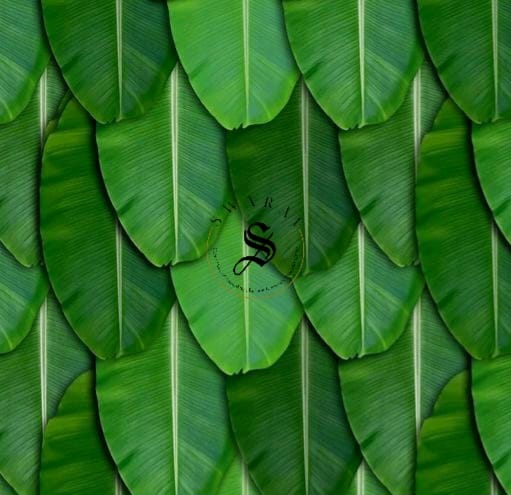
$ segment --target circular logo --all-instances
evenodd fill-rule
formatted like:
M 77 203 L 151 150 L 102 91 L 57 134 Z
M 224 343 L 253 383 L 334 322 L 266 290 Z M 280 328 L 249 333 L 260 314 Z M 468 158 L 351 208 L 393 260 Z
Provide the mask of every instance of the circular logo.
M 225 217 L 212 219 L 212 227 L 209 235 L 207 256 L 210 269 L 216 282 L 223 288 L 241 297 L 274 297 L 290 287 L 303 268 L 305 252 L 304 236 L 301 230 L 302 220 L 284 205 L 277 205 L 269 196 L 258 202 L 249 196 L 244 202 L 243 216 L 235 202 L 228 202 L 224 207 Z

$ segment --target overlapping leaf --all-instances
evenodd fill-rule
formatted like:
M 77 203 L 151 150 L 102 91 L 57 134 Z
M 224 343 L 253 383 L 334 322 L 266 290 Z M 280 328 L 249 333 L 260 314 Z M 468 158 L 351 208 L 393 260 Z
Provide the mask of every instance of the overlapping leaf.
M 338 389 L 338 382 L 335 358 L 304 321 L 290 347 L 278 362 L 269 369 L 252 372 L 246 375 L 229 377 L 227 390 L 232 423 L 236 439 L 253 478 L 264 495 L 298 494 L 307 493 L 311 495 L 332 495 L 344 492 L 351 483 L 360 460 L 358 449 L 347 423 Z
M 410 84 L 422 60 L 414 2 L 406 0 L 389 2 L 385 0 L 325 0 L 318 2 L 311 0 L 284 0 L 284 6 L 287 30 L 292 48 L 298 64 L 313 95 L 323 109 L 340 128 L 347 129 L 384 122 L 397 110 L 404 100 Z
M 337 263 L 330 269 L 300 278 L 294 284 L 310 320 L 318 332 L 337 355 L 346 359 L 385 351 L 394 343 L 404 330 L 423 287 L 423 281 L 419 271 L 415 267 L 400 268 L 394 265 L 376 245 L 360 225 L 357 233 L 352 239 L 348 249 Z
M 417 231 L 422 267 L 433 297 L 446 324 L 463 346 L 476 358 L 487 358 L 511 351 L 511 307 L 509 275 L 511 271 L 511 252 L 492 221 L 491 214 L 476 179 L 467 120 L 459 109 L 449 100 L 441 108 L 432 130 L 423 140 L 417 187 Z
M 96 120 L 103 123 L 121 120 L 142 115 L 154 104 L 163 88 L 175 63 L 176 58 L 172 44 L 165 2 L 149 0 L 118 0 L 114 1 L 90 0 L 42 0 L 45 26 L 52 50 L 68 85 L 80 102 Z
M 181 61 L 190 78 L 191 85 L 208 110 L 227 130 L 270 121 L 282 110 L 290 96 L 298 75 L 286 35 L 281 4 L 279 0 L 168 0 L 172 32 Z
M 418 0 L 420 20 L 425 41 L 440 78 L 452 98 L 472 120 L 479 123 L 493 121 L 503 117 L 511 117 L 511 81 L 508 76 L 511 65 L 511 40 L 507 34 L 508 25 L 511 19 L 510 14 L 511 3 L 507 0 L 451 0 L 447 2 L 439 0 Z
M 364 456 L 373 471 L 393 495 L 404 495 L 415 493 L 414 480 L 417 436 L 423 421 L 431 412 L 440 391 L 451 378 L 466 367 L 465 355 L 442 323 L 429 296 L 426 292 L 415 308 L 414 314 L 404 334 L 392 348 L 385 353 L 357 360 L 342 362 L 340 366 L 341 385 L 346 412 L 355 436 L 360 444 Z
M 271 366 L 282 354 L 288 346 L 301 318 L 303 311 L 289 279 L 282 275 L 270 264 L 261 266 L 249 261 L 244 265 L 242 258 L 258 251 L 247 246 L 244 239 L 244 227 L 237 210 L 233 210 L 226 218 L 218 240 L 205 257 L 193 262 L 180 264 L 172 269 L 172 277 L 179 302 L 195 336 L 208 355 L 225 373 L 230 374 Z M 234 271 L 239 264 L 245 269 L 242 273 Z
M 228 181 L 224 142 L 224 132 L 202 106 L 190 87 L 186 76 L 177 65 L 155 108 L 139 119 L 98 127 L 97 140 L 101 167 L 107 189 L 121 221 L 128 234 L 150 261 L 159 266 L 193 260 L 202 256 L 206 249 L 212 219 L 226 216 L 222 206 L 227 201 Z
M 15 121 L 0 127 L 0 197 L 0 241 L 12 252 L 19 262 L 26 266 L 32 266 L 40 261 L 39 218 L 39 186 L 41 151 L 44 142 L 46 125 L 55 115 L 64 91 L 64 87 L 58 70 L 54 64 L 50 64 L 39 81 L 38 89 L 27 107 Z
M 272 123 L 228 134 L 228 151 L 231 175 L 236 196 L 248 224 L 258 218 L 272 228 L 277 249 L 274 262 L 281 272 L 286 273 L 297 246 L 303 243 L 303 274 L 325 269 L 335 264 L 349 243 L 356 225 L 356 212 L 348 192 L 341 166 L 337 138 L 337 129 L 310 97 L 303 84 L 297 86 L 289 103 L 281 114 Z
M 28 336 L 15 351 L 0 357 L 0 411 L 0 474 L 14 489 L 18 495 L 39 495 L 39 470 L 42 430 L 48 418 L 55 413 L 59 401 L 67 386 L 81 373 L 90 367 L 90 358 L 84 347 L 68 326 L 53 295 L 43 305 L 38 321 Z
M 0 124 L 12 121 L 22 112 L 29 102 L 40 78 L 49 59 L 49 53 L 45 37 L 41 15 L 41 7 L 39 3 L 29 0 L 1 0 L 0 5 L 1 16 L 0 23 Z
M 184 494 L 216 494 L 235 455 L 228 421 L 224 378 L 205 355 L 193 338 L 176 304 L 164 330 L 150 349 L 143 353 L 114 360 L 97 362 L 97 390 L 101 420 L 106 440 L 124 481 L 133 495 L 145 495 L 149 493 Z
M 94 129 L 90 118 L 75 100 L 69 100 L 56 129 L 48 138 L 44 153 L 41 183 L 41 232 L 45 259 L 51 283 L 73 328 L 94 353 L 102 359 L 144 349 L 160 330 L 172 303 L 170 279 L 168 272 L 154 267 L 134 248 L 120 229 L 101 182 L 94 143 Z
M 340 133 L 340 138 L 343 166 L 349 188 L 365 226 L 369 233 L 384 252 L 399 266 L 411 265 L 418 259 L 415 229 L 415 182 L 420 143 L 425 133 L 430 129 L 444 96 L 431 66 L 426 62 L 416 75 L 411 89 L 403 104 L 392 118 L 386 123 Z

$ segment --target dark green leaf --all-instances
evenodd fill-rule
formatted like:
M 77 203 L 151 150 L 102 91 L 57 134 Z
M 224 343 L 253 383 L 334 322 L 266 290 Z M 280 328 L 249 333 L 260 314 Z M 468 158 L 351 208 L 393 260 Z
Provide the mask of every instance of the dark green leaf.
M 96 120 L 102 123 L 117 121 L 143 114 L 155 103 L 167 80 L 176 60 L 169 29 L 167 11 L 164 1 L 146 0 L 118 0 L 114 1 L 90 0 L 42 0 L 45 26 L 53 52 L 67 83 L 79 101 Z
M 344 130 L 385 121 L 399 108 L 405 97 L 412 79 L 420 65 L 422 57 L 420 48 L 414 1 L 409 1 L 365 0 L 284 0 L 285 18 L 291 45 L 298 64 L 313 95 L 326 113 Z
M 382 250 L 399 266 L 413 265 L 417 258 L 417 252 L 415 228 L 415 182 L 420 143 L 423 136 L 430 128 L 444 96 L 430 65 L 425 63 L 416 75 L 412 87 L 404 103 L 393 117 L 385 123 L 340 133 L 340 138 L 343 166 L 349 188 L 367 230 Z
M 225 383 L 222 375 L 208 359 L 193 338 L 176 304 L 164 330 L 151 348 L 142 353 L 115 360 L 104 361 L 97 364 L 97 389 L 101 421 L 108 445 L 123 478 L 133 495 L 163 494 L 176 495 L 215 494 L 234 456 L 225 397 Z
M 281 2 L 276 0 L 168 0 L 173 35 L 181 61 L 190 78 L 191 85 L 205 106 L 224 127 L 230 129 L 268 122 L 280 112 L 288 100 L 298 76 L 285 31 Z
M 311 98 L 303 84 L 298 84 L 285 110 L 272 123 L 228 134 L 228 153 L 231 175 L 238 202 L 248 223 L 258 219 L 271 226 L 277 248 L 274 262 L 282 273 L 286 273 L 293 258 L 297 245 L 303 244 L 303 273 L 325 269 L 335 264 L 348 245 L 356 226 L 356 212 L 348 191 L 341 166 L 337 134 L 337 129 Z
M 121 221 L 128 234 L 150 261 L 159 266 L 170 263 L 174 264 L 199 258 L 206 250 L 211 219 L 223 218 L 222 205 L 226 202 L 229 189 L 223 130 L 202 106 L 190 87 L 187 78 L 177 65 L 156 107 L 139 119 L 98 127 L 97 138 L 101 167 L 107 189 Z
M 232 423 L 235 435 L 252 476 L 260 490 L 266 495 L 298 494 L 321 495 L 336 495 L 345 491 L 351 483 L 360 460 L 358 449 L 347 423 L 339 391 L 336 358 L 303 321 L 301 330 L 294 338 L 290 347 L 278 362 L 269 369 L 252 372 L 246 375 L 229 377 L 227 390 Z
M 373 471 L 393 495 L 408 495 L 414 492 L 414 480 L 417 436 L 424 418 L 430 415 L 438 395 L 447 382 L 467 365 L 465 355 L 442 323 L 427 292 L 421 298 L 415 309 L 414 314 L 404 334 L 388 352 L 379 355 L 341 363 L 340 372 L 344 404 L 353 431 L 362 449 L 362 453 Z
M 446 324 L 463 346 L 476 358 L 486 358 L 511 351 L 511 305 L 509 277 L 511 270 L 511 252 L 492 221 L 491 215 L 477 181 L 470 143 L 470 135 L 467 120 L 462 113 L 451 101 L 447 101 L 439 112 L 432 131 L 423 139 L 417 186 L 417 233 L 422 267 L 433 297 Z
M 171 306 L 171 286 L 168 271 L 155 268 L 132 246 L 120 229 L 101 182 L 94 141 L 94 129 L 90 118 L 74 99 L 65 108 L 55 131 L 48 138 L 44 153 L 41 183 L 41 230 L 44 254 L 50 280 L 72 327 L 98 357 L 107 358 L 144 349 L 160 330 Z

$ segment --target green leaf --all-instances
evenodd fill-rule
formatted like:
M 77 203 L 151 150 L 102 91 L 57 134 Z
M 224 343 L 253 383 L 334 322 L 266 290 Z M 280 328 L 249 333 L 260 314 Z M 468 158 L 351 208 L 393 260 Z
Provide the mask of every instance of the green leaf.
M 244 242 L 244 228 L 237 210 L 233 210 L 226 218 L 217 242 L 204 258 L 193 262 L 180 264 L 172 269 L 172 277 L 179 302 L 195 336 L 206 353 L 224 373 L 231 374 L 271 366 L 282 354 L 288 346 L 302 316 L 303 311 L 289 280 L 278 273 L 272 265 L 259 266 L 255 263 L 249 263 L 241 275 L 233 273 L 235 266 L 251 252 Z
M 412 79 L 419 67 L 422 59 L 414 1 L 388 2 L 384 0 L 365 1 L 347 0 L 284 0 L 286 26 L 292 48 L 299 67 L 311 92 L 322 108 L 339 127 L 346 129 L 384 122 L 399 108 L 405 97 Z
M 511 68 L 511 41 L 507 35 L 507 27 L 509 23 L 509 3 L 505 0 L 450 0 L 446 2 L 439 0 L 418 0 L 419 12 L 423 35 L 430 55 L 437 69 L 440 78 L 453 100 L 474 122 L 481 123 L 511 116 L 511 82 L 507 74 Z
M 0 243 L 0 354 L 9 352 L 16 348 L 29 332 L 36 317 L 37 312 L 43 301 L 48 289 L 48 285 L 45 275 L 40 267 L 27 268 L 18 263 L 8 251 Z
M 343 166 L 348 186 L 366 228 L 381 249 L 399 266 L 412 265 L 417 259 L 417 252 L 415 228 L 415 181 L 420 143 L 425 133 L 430 130 L 435 116 L 444 98 L 443 92 L 430 65 L 425 62 L 414 79 L 412 87 L 405 101 L 396 114 L 385 123 L 340 133 L 340 138 Z
M 92 372 L 87 372 L 78 377 L 67 389 L 59 406 L 56 416 L 49 421 L 44 437 L 41 459 L 41 495 L 89 495 L 93 493 L 108 495 L 115 495 L 119 493 L 115 466 L 112 461 L 100 432 L 94 389 L 94 377 Z
M 311 322 L 321 336 L 337 355 L 346 359 L 382 352 L 389 348 L 403 332 L 424 284 L 419 271 L 414 267 L 400 268 L 394 265 L 376 245 L 360 225 L 357 234 L 352 238 L 349 248 L 337 263 L 331 269 L 300 278 L 294 283 L 299 297 Z
M 416 478 L 416 495 L 464 495 L 497 494 L 497 489 L 477 435 L 470 397 L 469 376 L 468 372 L 462 372 L 451 380 L 443 390 L 435 406 L 432 416 L 425 420 L 420 436 Z
M 347 495 L 389 495 L 389 493 L 378 480 L 374 474 L 370 470 L 366 463 L 362 462 L 346 494 Z
M 481 185 L 487 201 L 493 213 L 494 220 L 508 241 L 511 242 L 511 205 L 508 185 L 511 181 L 511 169 L 510 165 L 511 149 L 511 121 L 502 120 L 498 122 L 472 126 L 472 139 L 478 176 Z
M 346 412 L 355 436 L 361 446 L 363 455 L 373 471 L 393 495 L 408 495 L 414 492 L 414 480 L 417 436 L 424 418 L 430 415 L 438 395 L 447 382 L 467 365 L 465 355 L 440 320 L 430 296 L 425 292 L 416 306 L 413 316 L 404 334 L 388 352 L 379 355 L 341 363 L 340 368 L 341 385 Z
M 417 233 L 422 267 L 433 297 L 445 322 L 454 335 L 474 358 L 486 358 L 511 351 L 511 301 L 508 296 L 510 290 L 508 276 L 511 271 L 511 256 L 510 249 L 498 233 L 479 186 L 474 168 L 467 120 L 451 101 L 447 101 L 439 112 L 432 130 L 423 140 L 417 187 Z
M 348 191 L 341 166 L 336 127 L 325 115 L 309 95 L 303 84 L 298 84 L 289 103 L 281 114 L 272 123 L 228 134 L 228 153 L 231 175 L 237 200 L 248 223 L 257 218 L 272 227 L 277 248 L 274 262 L 282 273 L 286 273 L 297 246 L 303 243 L 304 273 L 325 269 L 335 264 L 349 243 L 357 223 L 357 215 Z
M 49 137 L 44 151 L 41 184 L 41 232 L 45 259 L 51 283 L 73 328 L 90 349 L 101 359 L 143 350 L 162 327 L 172 302 L 169 271 L 155 268 L 132 246 L 120 229 L 101 182 L 94 143 L 94 129 L 91 120 L 75 100 L 71 100 L 65 108 L 55 131 Z
M 204 354 L 192 336 L 176 304 L 164 331 L 151 348 L 141 354 L 97 363 L 97 391 L 101 421 L 106 440 L 123 478 L 133 495 L 164 494 L 215 494 L 234 456 L 227 412 L 224 378 Z
M 347 423 L 339 391 L 336 359 L 304 321 L 288 350 L 276 364 L 268 369 L 228 378 L 227 392 L 233 429 L 239 446 L 253 478 L 261 491 L 266 495 L 298 494 L 321 495 L 336 495 L 345 491 L 351 483 L 360 461 L 359 451 Z
M 42 0 L 45 25 L 52 50 L 68 85 L 78 100 L 98 122 L 105 123 L 138 116 L 144 113 L 155 103 L 165 84 L 176 60 L 171 38 L 166 7 L 164 1 L 144 0 L 118 0 L 114 1 L 90 0 Z
M 0 495 L 16 495 L 16 494 L 10 485 L 0 476 Z M 232 494 L 233 495 L 238 495 L 236 494 Z M 230 494 L 226 494 L 226 495 L 230 495 Z
M 225 216 L 220 213 L 229 191 L 227 166 L 225 155 L 224 132 L 202 106 L 193 92 L 181 68 L 177 65 L 155 108 L 139 119 L 98 127 L 97 138 L 101 168 L 107 189 L 121 221 L 128 234 L 151 262 L 159 266 L 170 263 L 174 264 L 199 258 L 205 253 L 212 218 Z
M 511 357 L 505 356 L 493 360 L 473 361 L 472 366 L 472 393 L 478 430 L 487 455 L 492 464 L 497 477 L 508 493 L 511 487 L 511 475 L 510 471 L 511 461 L 511 449 L 508 442 L 510 425 L 509 420 L 511 405 L 511 385 L 509 379 L 511 368 Z
M 191 84 L 200 99 L 211 113 L 225 128 L 230 129 L 268 122 L 280 112 L 288 100 L 299 75 L 289 47 L 285 30 L 281 2 L 276 0 L 169 0 L 169 7 L 172 32 L 180 59 L 190 79 Z
M 49 59 L 49 53 L 45 37 L 41 15 L 41 8 L 39 2 L 32 1 L 0 0 L 0 10 L 2 14 L 0 22 L 0 124 L 12 121 L 22 112 L 29 102 L 40 78 Z
M 0 473 L 19 495 L 38 495 L 40 452 L 43 428 L 48 418 L 54 415 L 59 401 L 67 386 L 81 373 L 90 367 L 90 356 L 69 327 L 62 314 L 54 296 L 49 296 L 41 309 L 38 320 L 27 337 L 14 352 L 0 356 L 0 412 Z
M 39 81 L 38 89 L 29 104 L 16 120 L 1 127 L 0 138 L 0 183 L 4 185 L 0 190 L 0 240 L 24 266 L 32 266 L 41 261 L 39 233 L 39 184 L 41 153 L 45 138 L 45 132 L 48 122 L 55 117 L 59 103 L 64 93 L 64 86 L 58 70 L 54 64 L 50 64 Z
M 259 495 L 259 492 L 251 479 L 250 479 L 247 467 L 239 455 L 232 462 L 223 479 L 217 495 Z

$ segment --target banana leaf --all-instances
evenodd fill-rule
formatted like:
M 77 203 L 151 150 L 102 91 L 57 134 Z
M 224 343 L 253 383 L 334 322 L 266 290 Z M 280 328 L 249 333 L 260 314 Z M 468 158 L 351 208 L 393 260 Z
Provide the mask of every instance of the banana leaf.
M 42 270 L 39 266 L 30 268 L 25 267 L 18 263 L 10 253 L 0 243 L 0 354 L 9 352 L 15 349 L 30 331 L 35 320 L 39 309 L 47 293 L 48 285 L 46 277 Z
M 335 495 L 345 492 L 350 485 L 360 461 L 360 454 L 345 417 L 339 389 L 336 358 L 303 320 L 301 327 L 288 350 L 276 364 L 270 368 L 228 378 L 227 392 L 232 425 L 236 439 L 253 478 L 260 491 L 266 495 L 298 494 L 319 495 Z
M 1 19 L 0 24 L 0 125 L 14 120 L 28 104 L 36 88 L 37 83 L 47 64 L 50 56 L 45 37 L 41 15 L 41 7 L 39 2 L 30 0 L 0 0 Z
M 416 495 L 477 495 L 486 494 L 497 495 L 500 491 L 492 475 L 477 434 L 470 397 L 470 380 L 468 372 L 462 372 L 453 378 L 445 387 L 437 401 L 432 415 L 425 421 L 420 434 L 416 478 Z
M 44 150 L 41 183 L 41 233 L 45 260 L 50 280 L 70 324 L 87 346 L 101 359 L 143 350 L 161 329 L 172 303 L 172 291 L 168 271 L 154 267 L 137 251 L 120 228 L 101 181 L 94 140 L 94 128 L 91 119 L 75 100 L 69 100 L 54 131 L 49 136 Z
M 59 71 L 54 64 L 50 63 L 39 81 L 38 89 L 25 109 L 14 122 L 0 126 L 0 185 L 0 240 L 17 259 L 21 263 L 26 266 L 32 266 L 41 261 L 39 233 L 39 185 L 41 154 L 48 122 L 55 118 L 59 103 L 64 93 L 64 87 Z
M 53 53 L 63 72 L 64 79 L 76 97 L 85 108 L 98 122 L 105 123 L 138 116 L 146 112 L 156 101 L 163 88 L 176 61 L 176 57 L 171 39 L 166 6 L 163 1 L 145 0 L 119 0 L 113 1 L 93 0 L 42 0 L 45 27 Z
M 55 416 L 49 422 L 45 431 L 41 457 L 41 470 L 40 474 L 41 486 L 40 495 L 88 495 L 95 493 L 106 495 L 117 495 L 122 494 L 115 467 L 108 453 L 99 425 L 94 387 L 94 374 L 89 371 L 79 376 L 66 390 Z
M 27 337 L 14 352 L 0 356 L 0 412 L 0 474 L 12 487 L 18 495 L 39 495 L 39 472 L 42 431 L 49 417 L 54 415 L 62 395 L 69 384 L 81 373 L 89 368 L 91 361 L 88 353 L 69 327 L 53 295 L 50 295 L 42 306 L 38 320 Z
M 468 123 L 461 111 L 449 100 L 442 107 L 436 119 L 432 131 L 423 139 L 416 192 L 417 206 L 417 232 L 420 256 L 426 280 L 442 317 L 451 331 L 472 356 L 479 359 L 492 357 L 511 352 L 511 303 L 508 279 L 511 272 L 511 252 L 492 220 L 491 212 L 486 203 L 477 180 L 473 160 Z
M 10 485 L 0 476 L 0 495 L 16 495 L 16 494 Z
M 390 118 L 403 102 L 411 82 L 422 61 L 422 55 L 414 2 L 410 0 L 323 0 L 319 2 L 312 0 L 284 0 L 286 26 L 292 48 L 299 67 L 313 96 L 328 116 L 343 130 L 383 122 Z
M 97 127 L 97 140 L 101 169 L 108 192 L 122 224 L 133 241 L 152 263 L 159 266 L 197 259 L 205 253 L 212 218 L 222 218 L 226 215 L 222 207 L 227 201 L 229 189 L 227 165 L 225 155 L 224 132 L 202 106 L 194 94 L 182 69 L 177 65 L 156 106 L 141 118 Z
M 480 123 L 494 121 L 500 118 L 511 116 L 511 81 L 507 75 L 511 67 L 511 40 L 507 34 L 510 17 L 509 10 L 511 3 L 507 0 L 450 0 L 446 2 L 439 0 L 418 0 L 419 13 L 422 31 L 429 53 L 441 80 L 453 100 L 474 122 Z
M 487 202 L 491 209 L 496 223 L 508 242 L 511 242 L 511 209 L 509 189 L 507 185 L 511 180 L 511 169 L 510 165 L 511 149 L 511 124 L 509 120 L 501 120 L 497 122 L 472 126 L 472 140 L 478 177 Z
M 303 83 L 297 85 L 290 101 L 281 114 L 271 123 L 227 134 L 227 147 L 231 175 L 235 193 L 245 219 L 250 223 L 257 219 L 272 227 L 277 251 L 273 261 L 282 273 L 287 273 L 297 248 L 302 244 L 300 256 L 303 260 L 303 274 L 325 269 L 335 264 L 347 247 L 356 227 L 357 214 L 347 188 L 341 166 L 337 134 L 337 129 L 312 99 Z
M 206 353 L 224 373 L 230 374 L 268 367 L 275 363 L 287 348 L 303 314 L 303 310 L 290 281 L 278 273 L 270 263 L 261 266 L 251 261 L 244 261 L 252 252 L 244 242 L 244 227 L 237 210 L 233 210 L 226 218 L 217 242 L 202 259 L 193 262 L 179 264 L 171 270 L 177 297 L 194 335 Z M 240 266 L 244 269 L 235 272 Z
M 430 415 L 439 393 L 450 379 L 467 366 L 465 355 L 443 324 L 429 295 L 426 291 L 416 306 L 413 316 L 404 334 L 388 352 L 379 355 L 340 363 L 341 385 L 346 412 L 355 436 L 360 445 L 364 456 L 371 469 L 393 495 L 408 495 L 414 492 L 414 478 L 417 446 L 417 436 L 424 419 Z
M 389 493 L 378 480 L 374 474 L 371 471 L 365 462 L 362 462 L 354 478 L 350 487 L 346 493 L 346 495 L 389 495 Z
M 348 249 L 338 262 L 330 269 L 300 278 L 295 283 L 297 293 L 314 328 L 337 355 L 346 359 L 382 352 L 391 347 L 405 329 L 416 302 L 421 294 L 424 283 L 420 272 L 414 267 L 401 268 L 394 265 L 372 240 L 360 223 L 357 234 L 353 238 Z
M 133 495 L 164 494 L 215 494 L 235 455 L 228 420 L 224 378 L 205 355 L 193 338 L 176 303 L 162 333 L 151 348 L 142 353 L 115 360 L 97 361 L 97 392 L 101 422 L 107 443 L 127 487 Z
M 472 366 L 472 395 L 474 402 L 475 415 L 478 429 L 485 450 L 492 465 L 497 477 L 506 491 L 510 493 L 511 485 L 511 476 L 509 471 L 511 464 L 511 450 L 506 438 L 509 438 L 509 420 L 511 408 L 510 390 L 511 386 L 509 379 L 511 368 L 511 356 L 504 356 L 493 360 L 473 361 Z
M 298 71 L 292 56 L 285 30 L 281 2 L 277 0 L 168 0 L 173 37 L 180 59 L 195 91 L 207 109 L 225 128 L 230 129 L 268 122 L 274 118 L 284 107 L 298 78 Z
M 415 77 L 410 91 L 403 104 L 393 117 L 384 123 L 350 131 L 341 131 L 340 138 L 343 167 L 349 189 L 360 214 L 365 227 L 381 249 L 399 266 L 407 266 L 416 262 L 418 256 L 415 229 L 415 182 L 420 143 L 424 134 L 430 130 L 435 116 L 444 98 L 444 94 L 430 64 L 425 62 Z
M 254 483 L 250 478 L 246 464 L 243 461 L 239 455 L 232 462 L 223 479 L 217 495 L 259 495 L 260 493 L 257 489 Z

